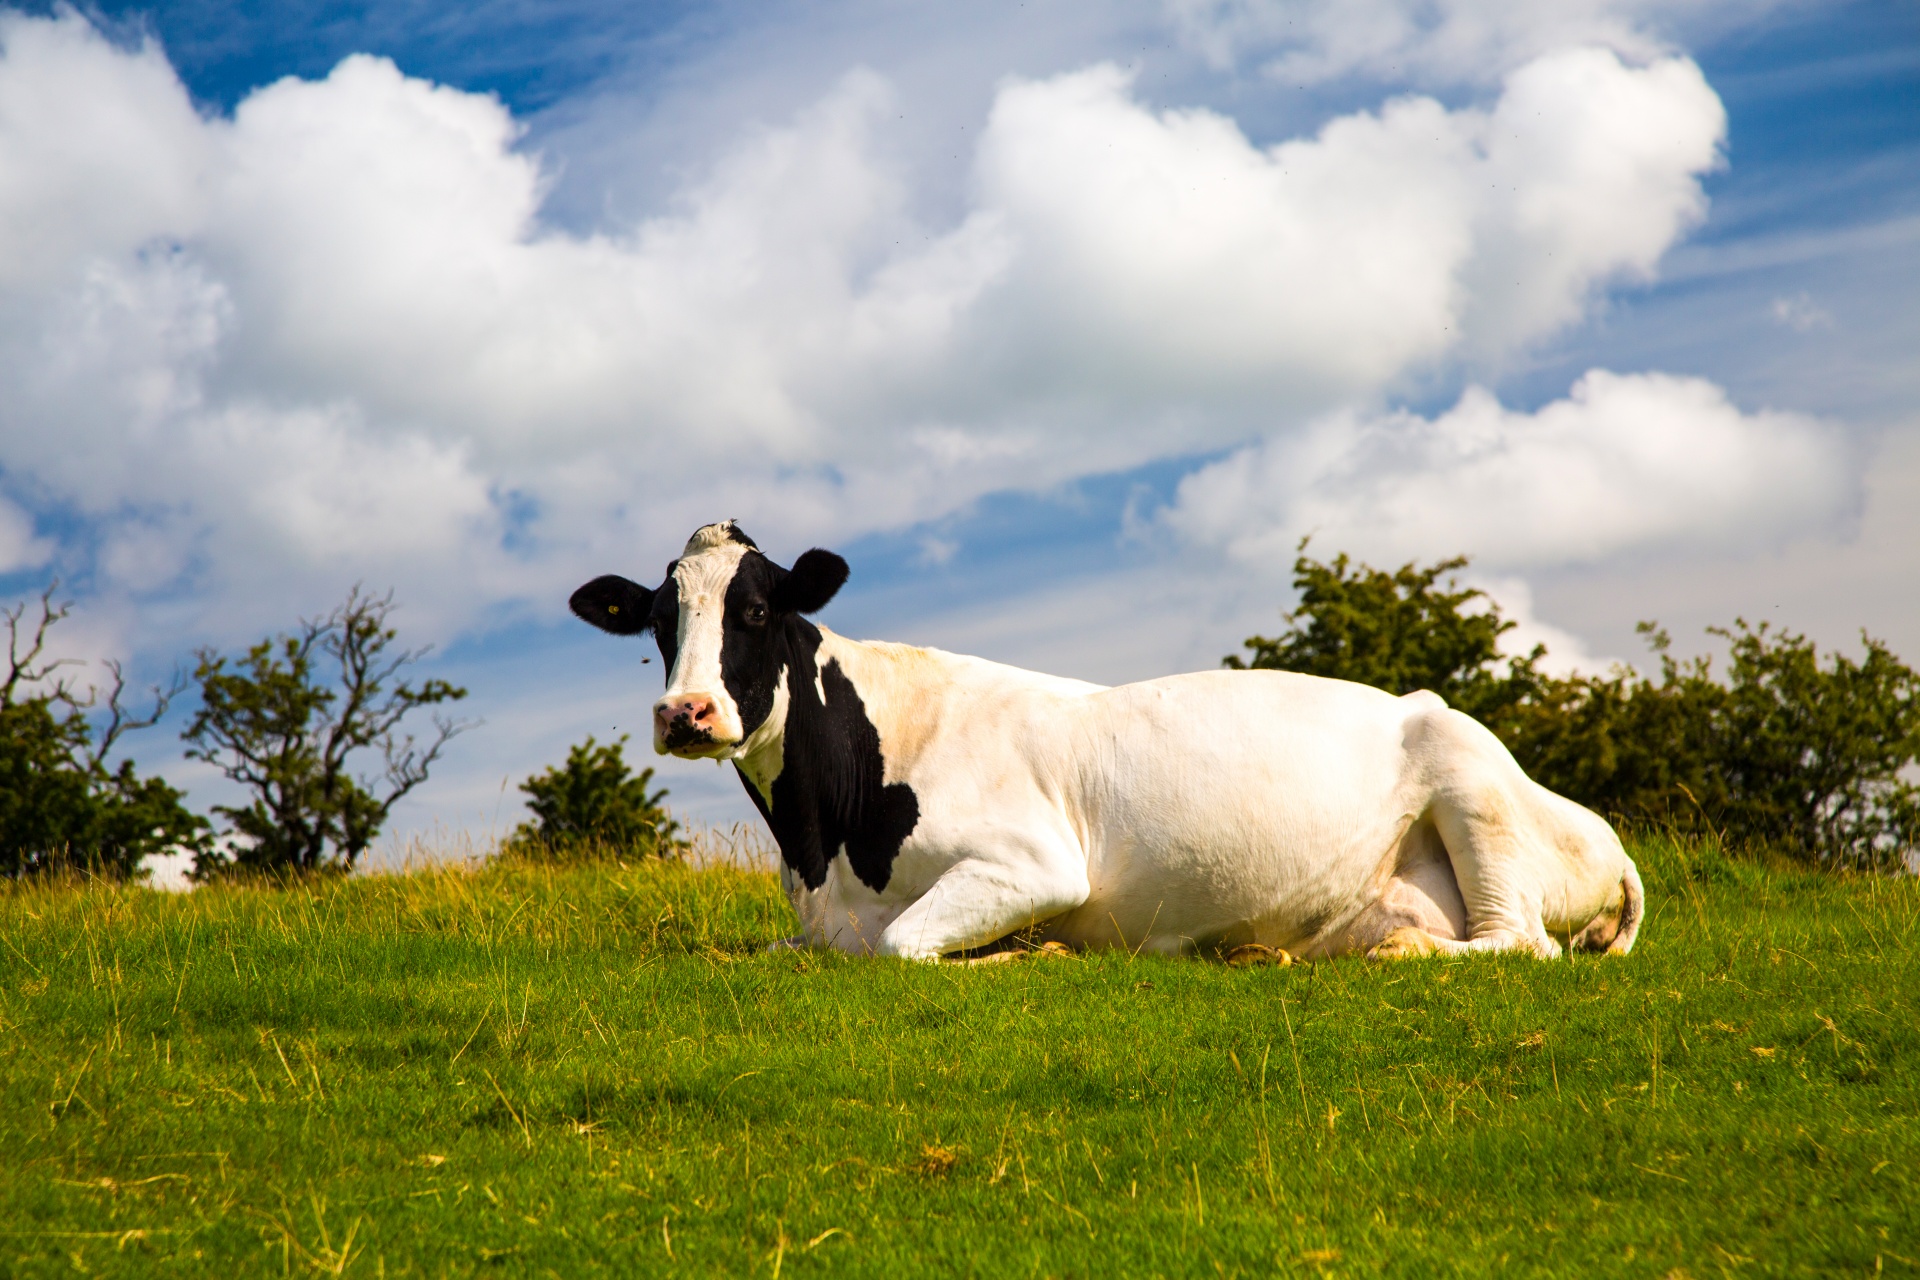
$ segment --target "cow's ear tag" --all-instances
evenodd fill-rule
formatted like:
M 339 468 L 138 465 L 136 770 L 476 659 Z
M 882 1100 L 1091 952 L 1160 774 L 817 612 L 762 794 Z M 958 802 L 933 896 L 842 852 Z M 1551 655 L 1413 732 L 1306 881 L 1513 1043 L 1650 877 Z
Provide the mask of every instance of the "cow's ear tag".
M 850 571 L 845 559 L 832 552 L 817 547 L 804 552 L 794 563 L 791 569 L 773 588 L 770 599 L 774 607 L 784 612 L 810 613 L 824 607 L 835 595 L 848 578 Z
M 652 590 L 617 575 L 605 575 L 592 581 L 574 592 L 569 601 L 570 608 L 581 619 L 609 633 L 630 635 L 645 631 L 654 594 Z

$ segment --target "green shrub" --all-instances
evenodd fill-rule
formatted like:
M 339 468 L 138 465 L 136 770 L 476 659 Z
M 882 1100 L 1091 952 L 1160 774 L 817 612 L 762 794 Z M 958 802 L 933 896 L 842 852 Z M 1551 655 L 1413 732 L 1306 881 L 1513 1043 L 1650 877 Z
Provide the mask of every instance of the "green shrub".
M 1833 868 L 1892 869 L 1920 840 L 1920 790 L 1902 777 L 1920 758 L 1920 676 L 1882 643 L 1863 634 L 1863 659 L 1821 653 L 1805 636 L 1744 622 L 1709 631 L 1728 645 L 1724 679 L 1707 656 L 1683 662 L 1671 657 L 1669 635 L 1650 622 L 1640 625 L 1661 667 L 1656 679 L 1621 665 L 1604 675 L 1549 676 L 1540 670 L 1544 646 L 1521 656 L 1501 656 L 1496 641 L 1513 626 L 1484 593 L 1440 578 L 1467 565 L 1463 557 L 1387 573 L 1337 557 L 1323 565 L 1302 554 L 1294 566 L 1301 601 L 1280 638 L 1250 637 L 1251 659 L 1229 656 L 1226 666 L 1294 670 L 1370 683 L 1397 694 L 1428 688 L 1489 726 L 1540 783 L 1636 829 L 1706 835 L 1729 849 Z
M 67 606 L 52 603 L 57 583 L 40 596 L 38 619 L 29 625 L 25 603 L 0 612 L 9 640 L 6 668 L 0 672 L 0 878 L 71 868 L 118 879 L 135 875 L 144 856 L 177 848 L 204 848 L 207 823 L 183 807 L 183 794 L 158 778 L 139 778 L 130 760 L 109 767 L 108 758 L 126 733 L 153 725 L 163 716 L 178 689 L 156 689 L 151 713 L 136 716 L 123 705 L 124 680 L 117 664 L 106 664 L 114 682 L 101 709 L 95 695 L 80 695 L 57 673 L 72 660 L 46 657 L 48 632 L 67 615 Z M 105 723 L 96 731 L 87 713 L 105 711 Z
M 1620 667 L 1608 675 L 1544 680 L 1539 694 L 1490 722 L 1534 776 L 1557 791 L 1643 827 L 1667 827 L 1717 836 L 1734 847 L 1837 868 L 1893 868 L 1920 838 L 1920 791 L 1900 775 L 1920 757 L 1920 676 L 1881 644 L 1863 633 L 1864 659 L 1821 653 L 1804 636 L 1738 620 L 1732 629 L 1711 628 L 1729 647 L 1724 679 L 1716 677 L 1709 657 L 1678 663 L 1668 654 L 1666 633 L 1643 625 L 1662 666 L 1657 681 Z
M 626 734 L 610 744 L 597 744 L 593 736 L 570 748 L 565 763 L 528 778 L 520 787 L 536 820 L 521 824 L 502 846 L 501 853 L 509 858 L 541 862 L 566 862 L 605 858 L 676 856 L 688 846 L 679 836 L 680 826 L 661 803 L 667 794 L 666 788 L 648 793 L 655 772 L 649 767 L 634 775 L 623 755 Z

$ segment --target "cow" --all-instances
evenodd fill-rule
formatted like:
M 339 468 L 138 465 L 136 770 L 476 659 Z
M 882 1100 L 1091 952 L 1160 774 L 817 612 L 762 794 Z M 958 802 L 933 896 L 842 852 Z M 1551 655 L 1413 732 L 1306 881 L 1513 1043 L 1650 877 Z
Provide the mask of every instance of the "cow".
M 1641 879 L 1613 829 L 1598 815 L 1533 783 L 1494 734 L 1429 691 L 1397 696 L 1357 683 L 1278 671 L 1215 670 L 1107 688 L 930 648 L 849 640 L 808 619 L 832 600 L 850 573 L 842 557 L 815 547 L 783 569 L 731 520 L 698 528 L 655 590 L 613 574 L 586 583 L 569 600 L 578 617 L 617 636 L 652 632 L 669 675 L 653 708 L 654 747 L 660 754 L 731 761 L 780 848 L 780 877 L 804 930 L 792 944 L 926 960 L 977 958 L 1024 947 L 1323 958 L 1362 952 L 1377 958 L 1512 951 L 1553 959 L 1564 946 L 1623 955 L 1633 946 L 1644 909 Z

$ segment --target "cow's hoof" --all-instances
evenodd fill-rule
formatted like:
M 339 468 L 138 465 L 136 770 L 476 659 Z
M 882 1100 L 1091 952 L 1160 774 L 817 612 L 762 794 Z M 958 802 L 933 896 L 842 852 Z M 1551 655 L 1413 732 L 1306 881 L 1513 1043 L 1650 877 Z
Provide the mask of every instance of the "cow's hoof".
M 1072 958 L 1076 955 L 1072 948 L 1058 941 L 1047 941 L 1033 950 L 1032 955 L 1043 958 Z
M 1382 960 L 1412 958 L 1435 954 L 1438 949 L 1433 939 L 1426 931 L 1410 926 L 1397 928 L 1366 954 L 1369 959 Z
M 1284 967 L 1298 963 L 1297 958 L 1285 950 L 1256 943 L 1237 946 L 1226 955 L 1226 962 L 1229 967 L 1242 968 L 1267 966 Z

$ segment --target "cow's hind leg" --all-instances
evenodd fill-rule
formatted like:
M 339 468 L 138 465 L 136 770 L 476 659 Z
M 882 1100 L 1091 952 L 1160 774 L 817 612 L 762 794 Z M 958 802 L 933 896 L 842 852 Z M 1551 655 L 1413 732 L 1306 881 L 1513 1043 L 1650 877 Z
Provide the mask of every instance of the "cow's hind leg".
M 1371 957 L 1390 958 L 1435 954 L 1460 955 L 1488 952 L 1521 952 L 1552 960 L 1563 952 L 1544 924 L 1542 876 L 1557 867 L 1557 853 L 1531 795 L 1532 785 L 1506 750 L 1487 729 L 1459 713 L 1443 710 L 1423 716 L 1421 749 L 1439 763 L 1429 816 L 1439 835 L 1467 914 L 1465 938 L 1442 938 L 1416 926 L 1396 929 L 1368 952 Z
M 1443 861 L 1437 868 L 1429 865 L 1418 869 L 1427 873 L 1422 882 L 1397 878 L 1379 905 L 1398 907 L 1397 911 L 1377 913 L 1380 923 L 1389 927 L 1372 932 L 1377 940 L 1365 950 L 1369 959 L 1395 959 L 1437 955 L 1460 955 L 1491 951 L 1523 951 L 1549 958 L 1558 955 L 1558 945 L 1542 931 L 1540 938 L 1512 930 L 1473 930 L 1470 913 L 1457 886 L 1451 867 Z M 1395 923 L 1395 916 L 1410 923 Z M 1427 908 L 1428 900 L 1440 905 Z
M 1532 835 L 1524 815 L 1517 813 L 1512 792 L 1490 788 L 1467 803 L 1437 806 L 1435 817 L 1467 912 L 1469 936 L 1465 940 L 1427 937 L 1420 939 L 1391 935 L 1375 950 L 1384 956 L 1433 953 L 1459 955 L 1489 952 L 1520 952 L 1551 960 L 1563 954 L 1560 943 L 1547 931 L 1543 919 L 1538 863 L 1547 852 Z

